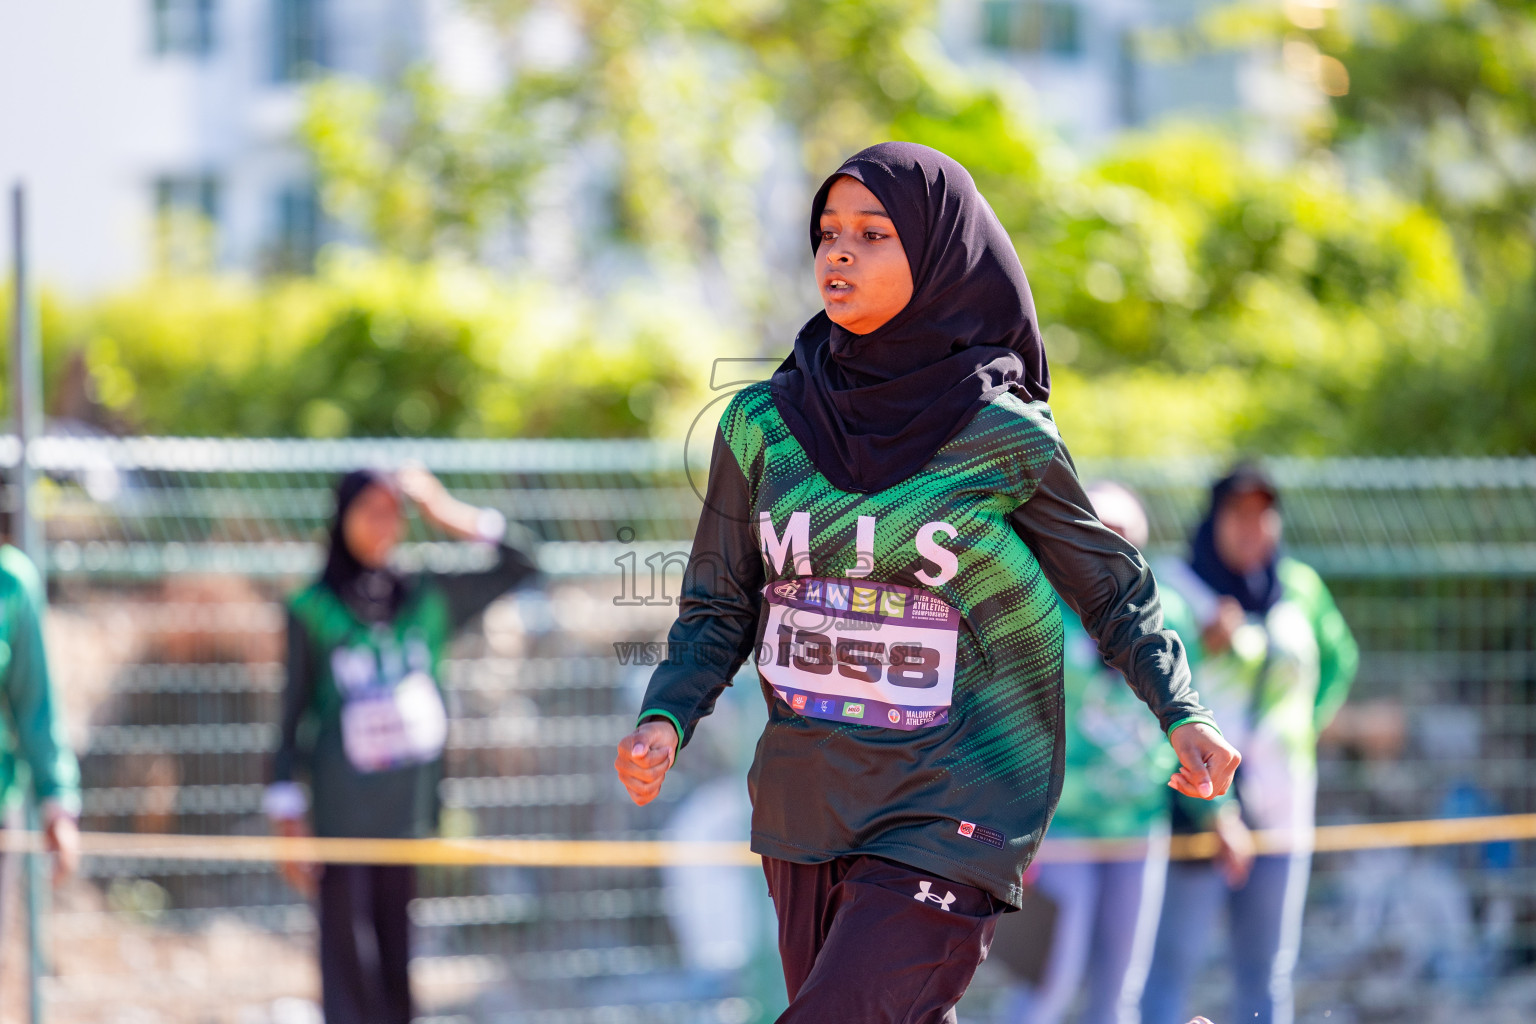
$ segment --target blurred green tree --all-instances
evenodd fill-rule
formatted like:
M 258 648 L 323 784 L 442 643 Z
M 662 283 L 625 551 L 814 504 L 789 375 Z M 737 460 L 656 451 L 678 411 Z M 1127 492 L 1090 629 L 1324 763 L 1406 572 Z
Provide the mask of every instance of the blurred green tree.
M 442 84 L 414 75 L 392 96 L 336 81 L 317 90 L 307 126 L 334 209 L 349 208 L 375 244 L 416 256 L 478 253 L 488 233 L 517 221 L 550 174 L 600 183 L 605 220 L 583 237 L 582 265 L 610 266 L 613 248 L 634 250 L 641 266 L 719 267 L 754 333 L 773 351 L 788 346 L 787 305 L 805 263 L 797 231 L 786 243 L 764 239 L 762 190 L 772 175 L 806 184 L 852 149 L 892 135 L 936 145 L 970 167 L 1017 242 L 1036 292 L 1058 381 L 1056 403 L 1078 449 L 1097 454 L 1250 448 L 1323 452 L 1381 448 L 1373 406 L 1406 364 L 1436 363 L 1465 353 L 1476 323 L 1450 237 L 1433 213 L 1371 187 L 1351 188 L 1320 162 L 1266 171 L 1211 134 L 1175 128 L 1129 139 L 1086 167 L 1036 124 L 1027 94 L 1005 78 L 959 69 L 945 57 L 931 30 L 937 10 L 931 0 L 769 0 L 726 8 L 693 0 L 577 0 L 535 5 L 517 0 L 480 0 L 479 7 L 507 46 L 549 31 L 551 16 L 575 42 L 562 53 L 525 60 L 503 87 L 477 99 L 450 99 Z
M 1325 126 L 1323 141 L 1342 150 L 1368 171 L 1386 177 L 1445 216 L 1478 247 L 1476 269 L 1496 281 L 1519 282 L 1531 268 L 1529 249 L 1536 236 L 1536 3 L 1531 0 L 1442 0 L 1426 5 L 1374 4 L 1327 15 L 1308 35 L 1323 54 L 1338 59 L 1348 71 L 1348 87 L 1332 100 L 1336 118 Z M 1522 251 L 1515 267 L 1506 262 L 1512 243 Z
M 966 117 L 910 117 L 896 126 L 904 136 L 939 145 L 971 168 L 1011 233 L 1031 278 L 1055 377 L 1053 404 L 1075 449 L 1094 454 L 1148 455 L 1248 449 L 1320 454 L 1390 448 L 1371 411 L 1403 364 L 1439 358 L 1462 347 L 1476 323 L 1448 230 L 1431 212 L 1379 190 L 1351 190 L 1325 163 L 1266 170 L 1212 131 L 1177 127 L 1126 138 L 1090 166 L 1042 176 L 1038 166 L 1061 166 L 1066 158 L 1036 150 L 1022 174 L 1012 174 L 998 154 L 1008 148 L 1000 113 Z
M 196 277 L 162 278 L 84 306 L 44 302 L 43 333 L 51 411 L 114 430 L 208 436 L 518 436 L 617 437 L 676 431 L 701 403 L 698 366 L 717 344 L 732 345 L 730 332 L 677 314 L 675 297 L 620 290 L 603 311 L 566 291 L 540 283 L 512 286 L 480 270 L 343 251 L 328 255 L 316 276 L 258 282 Z
M 1338 63 L 1345 76 L 1331 92 L 1330 116 L 1319 121 L 1315 144 L 1339 155 L 1356 175 L 1383 178 L 1445 219 L 1458 245 L 1458 253 L 1483 311 L 1483 331 L 1449 358 L 1417 360 L 1401 366 L 1391 386 L 1398 401 L 1375 410 L 1385 434 L 1410 447 L 1425 444 L 1428 424 L 1458 449 L 1515 452 L 1536 450 L 1530 407 L 1536 392 L 1536 323 L 1532 296 L 1536 293 L 1536 0 L 1434 0 L 1421 4 L 1370 3 L 1351 6 L 1291 9 L 1285 44 Z M 1405 409 L 1435 410 L 1432 415 L 1412 416 Z
M 969 166 L 1016 242 L 1034 287 L 1057 382 L 1053 401 L 1076 452 L 1104 455 L 1253 450 L 1337 453 L 1530 450 L 1536 433 L 1488 402 L 1442 417 L 1456 389 L 1501 388 L 1531 317 L 1515 272 L 1531 250 L 1520 231 L 1504 231 L 1507 304 L 1490 302 L 1491 282 L 1462 251 L 1476 230 L 1439 195 L 1381 175 L 1346 176 L 1332 155 L 1367 135 L 1371 106 L 1320 127 L 1315 151 L 1290 167 L 1264 167 L 1215 131 L 1173 126 L 1127 137 L 1085 162 L 1038 125 L 1027 90 L 994 69 L 955 67 L 935 40 L 935 0 L 757 0 L 727 8 L 694 0 L 475 0 L 509 75 L 471 90 L 418 69 L 385 89 L 333 78 L 313 87 L 304 126 L 329 210 L 379 256 L 332 251 L 316 278 L 247 284 L 165 281 L 63 317 L 47 333 L 82 352 L 74 382 L 120 423 L 138 429 L 204 433 L 623 434 L 675 432 L 702 387 L 710 355 L 786 350 L 792 330 L 813 308 L 799 211 L 811 183 L 853 148 L 894 136 L 943 148 Z M 1278 45 L 1311 47 L 1320 86 L 1341 94 L 1353 57 L 1325 11 L 1304 33 L 1290 8 L 1282 31 L 1270 13 L 1250 18 Z M 539 254 L 553 207 L 577 249 L 549 262 Z M 469 268 L 481 262 L 518 271 L 508 276 Z

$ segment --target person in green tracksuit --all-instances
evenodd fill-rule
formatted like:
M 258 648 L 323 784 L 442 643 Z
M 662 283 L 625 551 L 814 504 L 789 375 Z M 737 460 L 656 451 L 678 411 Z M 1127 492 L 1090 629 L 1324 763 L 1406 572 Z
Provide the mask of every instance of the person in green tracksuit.
M 339 482 L 326 564 L 319 579 L 290 598 L 280 738 L 264 803 L 267 812 L 283 835 L 390 839 L 426 837 L 437 831 L 440 807 L 438 791 L 449 728 L 440 666 L 453 635 L 499 596 L 538 573 L 529 553 L 506 542 L 508 525 L 501 513 L 456 501 L 424 468 L 410 467 L 396 474 L 359 469 Z M 300 891 L 318 896 L 322 1001 L 326 1024 L 409 1024 L 413 1014 L 409 977 L 409 902 L 415 890 L 414 868 L 407 865 L 328 864 L 316 875 L 309 865 L 287 863 L 283 872 Z M 473 572 L 398 572 L 389 562 L 404 533 L 403 501 L 409 497 L 426 521 L 453 538 L 495 547 L 492 566 Z M 309 796 L 298 784 L 302 776 L 309 780 Z
M 1081 1024 L 1123 1024 L 1139 1019 L 1138 1005 L 1150 962 L 1162 901 L 1169 846 L 1168 778 L 1178 762 L 1120 673 L 1107 666 L 1076 615 L 1064 606 L 1065 777 L 1045 846 L 1058 839 L 1124 840 L 1128 847 L 1113 858 L 1050 860 L 1037 867 L 1032 886 L 1056 906 L 1045 969 L 1038 985 L 1018 984 L 1001 1001 L 999 1024 L 1055 1024 L 1064 1019 L 1081 991 L 1084 998 L 1076 1018 Z M 1139 499 L 1125 487 L 1105 480 L 1085 488 L 1094 510 L 1102 522 L 1139 548 L 1148 541 L 1148 520 Z M 1176 593 L 1160 587 L 1166 623 L 1185 638 L 1198 637 L 1188 608 Z M 998 930 L 1037 928 L 1039 920 L 1003 918 Z M 1185 642 L 1191 669 L 1199 673 L 1199 641 Z
M 77 868 L 79 856 L 77 822 L 81 811 L 80 770 L 68 741 L 51 679 L 42 630 L 46 600 L 43 581 L 34 564 L 21 550 L 7 543 L 0 545 L 0 804 L 8 812 L 19 802 L 27 785 L 37 806 L 47 848 L 55 854 L 54 881 L 61 881 Z
M 1216 918 L 1225 905 L 1230 924 L 1229 957 L 1234 978 L 1234 1020 L 1268 1024 L 1290 1024 L 1294 1017 L 1291 975 L 1297 955 L 1310 863 L 1317 779 L 1316 741 L 1344 701 L 1358 666 L 1358 648 L 1342 615 L 1317 571 L 1280 551 L 1280 496 L 1274 481 L 1255 464 L 1240 464 L 1213 485 L 1209 511 L 1194 533 L 1189 560 L 1158 563 L 1159 580 L 1186 599 L 1200 625 L 1205 657 L 1195 673 L 1201 692 L 1245 752 L 1231 801 L 1179 805 L 1192 830 L 1215 829 L 1221 844 L 1216 860 L 1175 863 L 1170 867 L 1153 963 L 1142 1005 L 1144 1024 L 1173 1024 L 1182 1020 L 1189 987 L 1203 961 Z M 1291 838 L 1290 851 L 1254 856 L 1249 829 L 1271 830 Z
M 1139 551 L 1096 519 L 1047 404 L 1049 377 L 1028 285 L 1010 239 L 963 166 L 929 147 L 892 141 L 863 150 L 828 177 L 812 202 L 809 239 L 824 310 L 806 324 L 778 372 L 732 396 L 716 428 L 707 488 L 665 661 L 654 670 L 633 731 L 618 743 L 614 768 L 636 804 L 654 800 L 674 759 L 744 661 L 753 655 L 769 715 L 747 783 L 753 806 L 751 847 L 760 854 L 779 921 L 779 946 L 790 1003 L 782 1022 L 951 1022 L 1002 913 L 1021 904 L 1023 875 L 1050 821 L 1063 775 L 1061 595 L 1146 707 L 1180 758 L 1172 783 L 1196 798 L 1223 792 L 1239 759 L 1191 689 L 1182 640 L 1164 624 L 1156 583 Z

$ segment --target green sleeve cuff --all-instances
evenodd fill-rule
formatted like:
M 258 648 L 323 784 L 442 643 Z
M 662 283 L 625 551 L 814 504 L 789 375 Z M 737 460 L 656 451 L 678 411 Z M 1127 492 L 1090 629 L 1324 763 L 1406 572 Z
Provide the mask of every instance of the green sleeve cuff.
M 637 719 L 637 726 L 643 723 L 647 718 L 660 717 L 670 722 L 675 728 L 680 748 L 685 731 L 678 719 L 672 713 L 658 709 L 650 709 L 642 712 Z
M 1166 730 L 1166 735 L 1170 736 L 1174 731 L 1182 726 L 1190 724 L 1205 724 L 1221 735 L 1221 730 L 1214 720 L 1208 716 L 1192 715 L 1179 720 Z

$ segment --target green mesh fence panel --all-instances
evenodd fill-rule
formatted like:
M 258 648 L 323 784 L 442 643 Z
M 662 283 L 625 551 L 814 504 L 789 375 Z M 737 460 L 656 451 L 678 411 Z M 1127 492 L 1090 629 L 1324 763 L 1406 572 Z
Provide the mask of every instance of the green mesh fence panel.
M 423 461 L 461 498 L 500 509 L 539 537 L 550 586 L 505 597 L 455 646 L 447 675 L 453 698 L 445 831 L 455 835 L 620 838 L 741 835 L 746 763 L 762 708 L 747 675 L 701 732 L 658 802 L 641 810 L 628 804 L 612 774 L 613 743 L 629 726 L 649 669 L 626 656 L 627 643 L 663 637 L 700 505 L 679 444 L 640 442 L 333 442 L 51 438 L 37 447 L 53 598 L 48 637 L 86 773 L 86 829 L 264 835 L 260 801 L 282 682 L 282 595 L 316 570 L 335 475 L 360 465 Z M 1536 461 L 1282 460 L 1271 464 L 1284 492 L 1287 548 L 1325 576 L 1363 647 L 1362 670 L 1340 734 L 1323 748 L 1320 820 L 1343 822 L 1532 810 L 1536 659 Z M 423 1019 L 438 1022 L 723 1022 L 771 1019 L 779 991 L 760 881 L 753 871 L 684 874 L 628 869 L 431 868 L 422 870 L 413 968 Z M 285 1022 L 315 1021 L 314 916 L 272 869 L 252 865 L 94 860 L 84 881 L 60 893 L 48 924 L 54 971 L 46 989 L 53 1021 Z M 1397 1019 L 1392 1008 L 1497 991 L 1536 960 L 1536 894 L 1529 847 L 1496 846 L 1319 857 L 1300 969 L 1302 1010 L 1333 1010 L 1333 1020 Z M 1196 461 L 1083 463 L 1083 476 L 1119 478 L 1145 497 L 1153 525 L 1151 554 L 1177 554 L 1219 465 Z M 401 559 L 412 566 L 471 566 L 474 550 L 437 541 L 415 521 Z M 711 934 L 686 907 L 725 907 L 715 917 L 757 916 Z M 985 973 L 966 1006 L 982 1007 L 998 978 Z

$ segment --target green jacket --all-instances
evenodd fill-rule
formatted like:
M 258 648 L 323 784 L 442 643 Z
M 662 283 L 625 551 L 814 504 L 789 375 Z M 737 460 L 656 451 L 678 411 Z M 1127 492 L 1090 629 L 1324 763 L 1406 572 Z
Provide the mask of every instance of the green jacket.
M 49 674 L 42 629 L 46 600 L 42 578 L 30 560 L 18 548 L 0 544 L 0 710 L 0 800 L 6 807 L 18 799 L 28 780 L 37 803 L 53 801 L 73 816 L 80 813 L 80 772 L 74 753 L 70 748 Z
M 1325 584 L 1313 568 L 1286 556 L 1277 565 L 1283 597 L 1265 616 L 1255 615 L 1233 636 L 1231 649 L 1218 657 L 1207 657 L 1193 673 L 1198 692 L 1219 717 L 1227 737 L 1243 756 L 1236 788 L 1248 824 L 1269 829 L 1310 825 L 1310 802 L 1306 795 L 1315 782 L 1317 738 L 1346 699 L 1358 666 L 1358 646 Z M 1158 567 L 1159 580 L 1197 607 L 1211 599 L 1208 589 L 1182 562 Z M 1180 801 L 1196 823 L 1207 821 L 1215 807 L 1208 802 Z
M 1053 837 L 1128 838 L 1146 835 L 1169 814 L 1167 781 L 1178 768 L 1177 756 L 1155 721 L 1119 672 L 1107 666 L 1076 615 L 1063 602 L 1061 612 L 1065 628 L 1063 681 L 1064 691 L 1065 770 L 1061 795 L 1048 833 Z M 1165 624 L 1184 639 L 1191 671 L 1198 675 L 1201 656 L 1197 631 L 1187 605 L 1172 590 L 1160 589 Z

